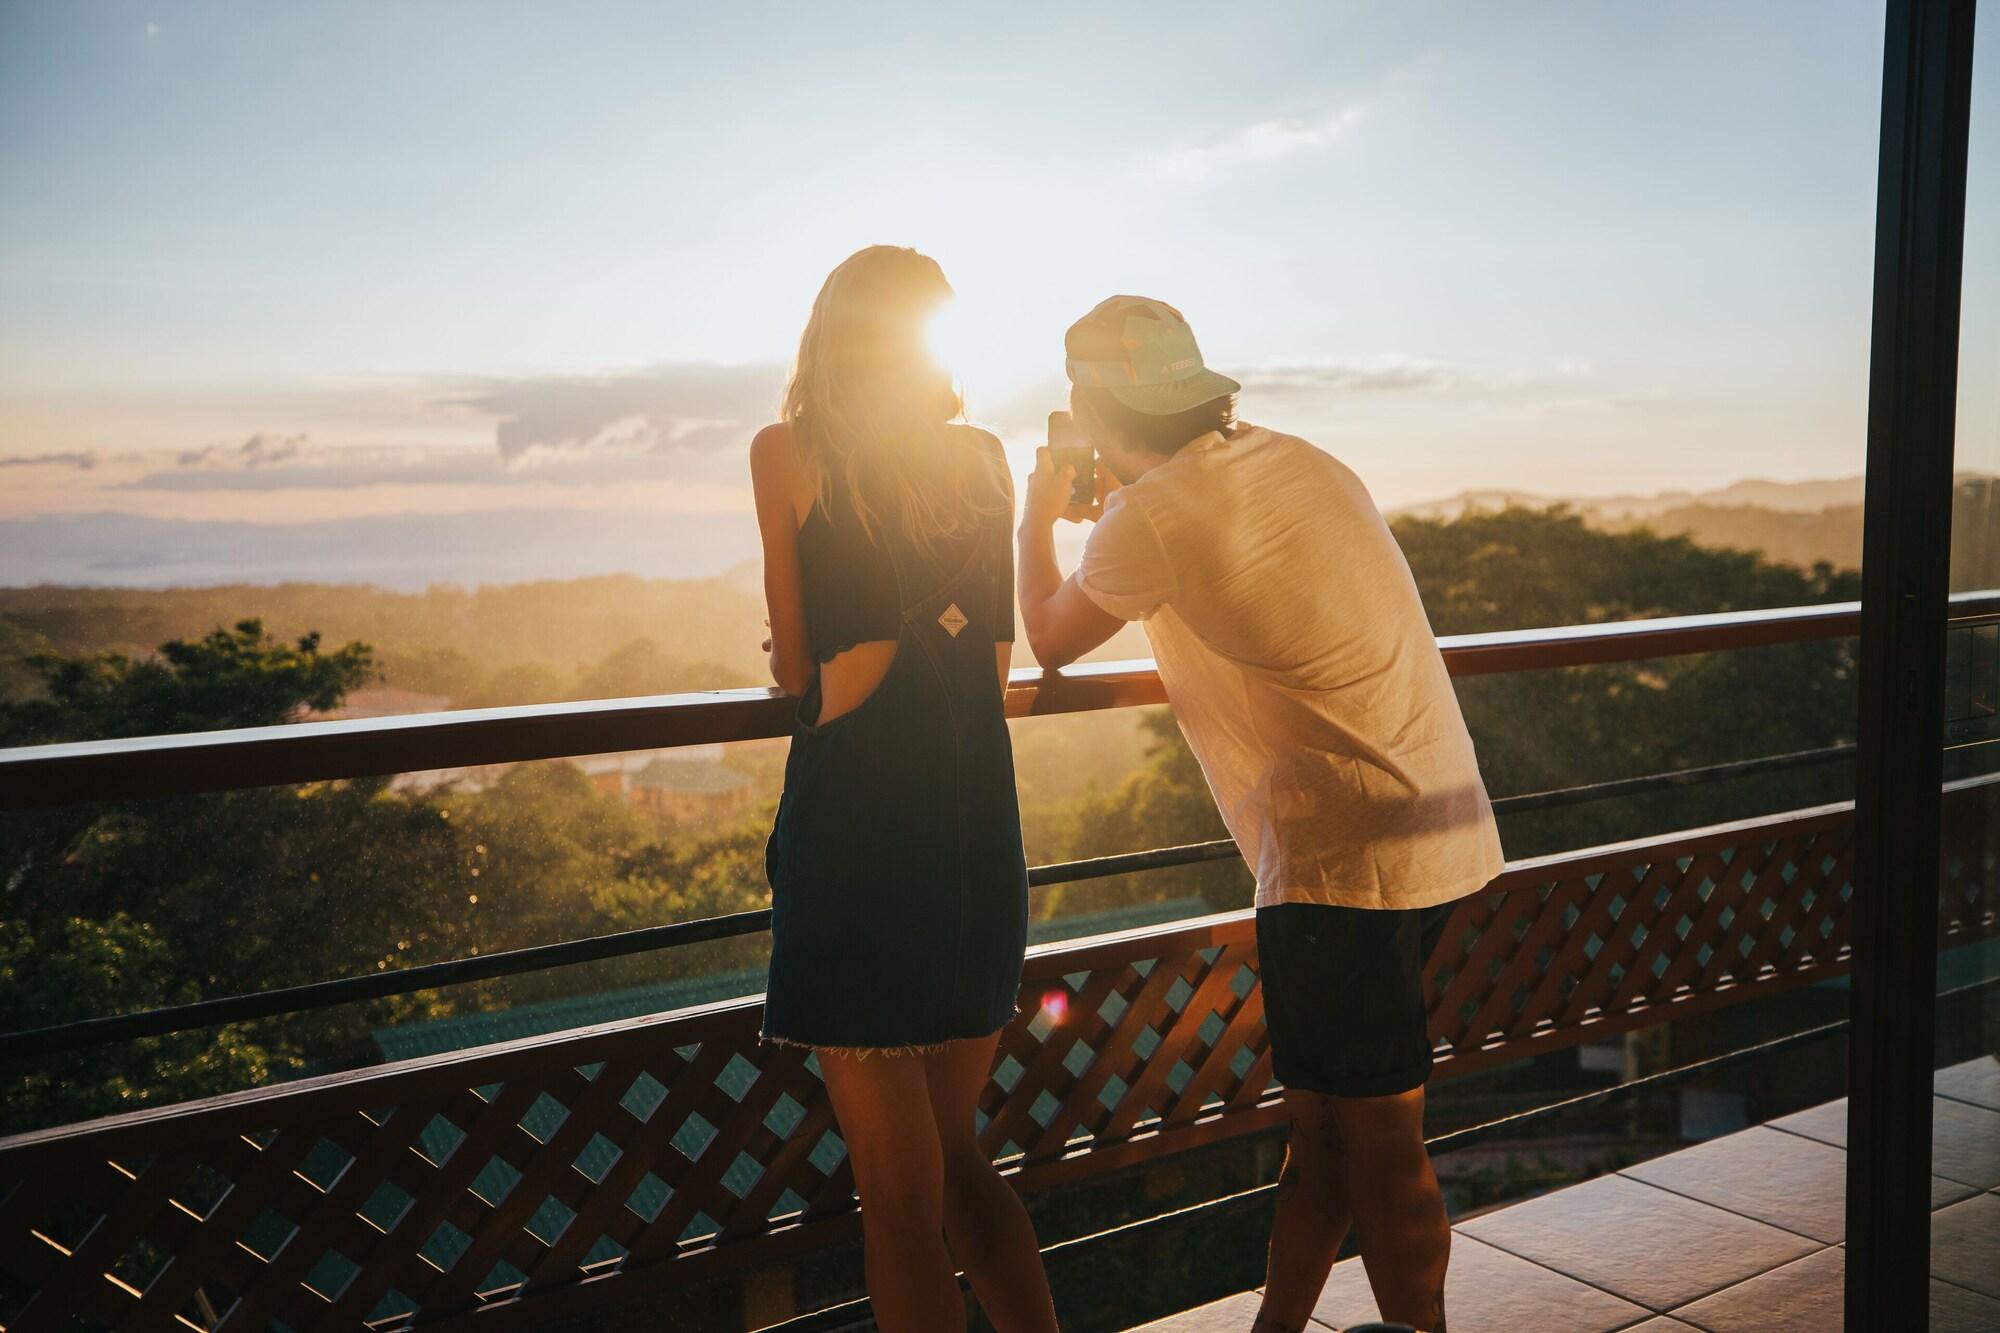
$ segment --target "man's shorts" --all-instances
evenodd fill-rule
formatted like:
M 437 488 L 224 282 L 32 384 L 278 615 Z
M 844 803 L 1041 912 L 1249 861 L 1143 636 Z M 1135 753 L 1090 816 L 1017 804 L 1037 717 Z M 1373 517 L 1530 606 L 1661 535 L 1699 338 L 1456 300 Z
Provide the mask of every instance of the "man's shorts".
M 1456 902 L 1408 909 L 1362 909 L 1311 903 L 1280 903 L 1256 909 L 1256 933 L 1266 1022 L 1272 1045 L 1274 1074 L 1286 1088 L 1344 1097 L 1378 1097 L 1407 1092 L 1426 1083 L 1433 1062 L 1421 981 L 1424 966 Z

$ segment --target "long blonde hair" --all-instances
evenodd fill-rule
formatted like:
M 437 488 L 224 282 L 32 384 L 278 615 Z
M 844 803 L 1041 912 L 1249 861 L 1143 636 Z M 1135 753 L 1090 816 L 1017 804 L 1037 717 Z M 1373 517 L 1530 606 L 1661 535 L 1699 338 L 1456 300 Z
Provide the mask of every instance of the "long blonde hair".
M 830 513 L 836 477 L 844 483 L 849 503 L 870 541 L 880 540 L 883 525 L 892 520 L 919 549 L 931 550 L 937 539 L 968 531 L 996 503 L 982 494 L 996 479 L 980 454 L 956 438 L 952 423 L 963 416 L 963 401 L 948 369 L 938 364 L 925 345 L 927 323 L 954 295 L 937 262 L 911 248 L 877 245 L 858 251 L 832 270 L 815 300 L 783 398 L 780 418 L 791 425 L 795 450 L 808 481 Z M 866 474 L 879 504 L 871 502 L 859 483 Z

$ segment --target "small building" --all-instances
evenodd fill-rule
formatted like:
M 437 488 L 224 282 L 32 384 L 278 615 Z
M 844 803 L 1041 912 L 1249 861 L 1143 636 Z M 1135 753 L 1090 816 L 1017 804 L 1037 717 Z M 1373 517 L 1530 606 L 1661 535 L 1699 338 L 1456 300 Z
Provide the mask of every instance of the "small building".
M 630 776 L 627 794 L 633 805 L 663 822 L 696 819 L 731 813 L 747 806 L 755 796 L 755 780 L 747 774 L 717 761 L 675 756 L 659 756 Z

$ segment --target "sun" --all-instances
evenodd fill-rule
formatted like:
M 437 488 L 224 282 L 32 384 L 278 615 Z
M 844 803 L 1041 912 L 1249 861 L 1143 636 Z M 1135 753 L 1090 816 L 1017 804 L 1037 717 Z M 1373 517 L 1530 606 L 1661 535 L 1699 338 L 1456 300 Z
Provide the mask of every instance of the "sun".
M 927 328 L 928 351 L 973 397 L 984 397 L 1016 389 L 1053 367 L 1060 368 L 1059 347 L 1052 360 L 1045 330 L 1009 316 L 1009 312 L 974 297 L 961 296 L 944 304 L 932 317 Z

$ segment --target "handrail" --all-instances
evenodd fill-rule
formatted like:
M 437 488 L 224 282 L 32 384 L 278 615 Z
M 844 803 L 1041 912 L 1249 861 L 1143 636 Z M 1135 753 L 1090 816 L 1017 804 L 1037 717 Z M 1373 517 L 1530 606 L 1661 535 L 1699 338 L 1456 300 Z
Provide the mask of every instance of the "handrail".
M 792 731 L 793 700 L 769 688 L 512 706 L 30 746 L 0 750 L 0 811 L 130 799 L 776 737 Z M 1859 631 L 1860 604 L 1840 603 L 1440 637 L 1446 668 L 1457 676 L 1555 668 L 1852 637 Z M 1011 674 L 1005 705 L 1010 718 L 1165 703 L 1165 692 L 1151 660 L 1078 664 L 1055 674 L 1024 667 Z M 1966 615 L 2000 613 L 2000 590 L 1955 597 Z
M 768 909 L 658 926 L 156 1009 L 0 1034 L 0 1058 L 15 1059 L 123 1040 L 278 1015 L 755 933 L 768 927 Z M 207 755 L 257 758 L 259 743 L 306 751 L 340 736 L 423 742 L 461 727 L 487 725 L 490 739 L 508 740 L 501 723 L 597 725 L 621 715 L 687 713 L 697 728 L 731 712 L 789 706 L 790 701 L 768 689 L 528 706 L 53 745 L 0 750 L 0 797 L 37 772 L 75 779 L 91 765 L 138 754 L 185 762 Z M 1852 633 L 1858 620 L 1858 602 L 1441 638 L 1448 669 L 1459 675 L 1619 660 L 1839 637 Z M 1017 670 L 1009 683 L 1008 712 L 1016 716 L 1143 703 L 1161 687 L 1150 662 L 1088 664 L 1063 675 Z M 1675 787 L 1849 757 L 1853 746 L 1840 745 L 1496 799 L 1496 813 L 1524 811 Z M 1032 868 L 1031 885 L 1050 884 L 1233 857 L 1237 848 L 1228 840 L 1160 848 Z M 1955 620 L 1986 621 L 2000 614 L 2000 591 L 1953 596 Z M 181 788 L 215 790 L 241 784 L 224 781 Z M 30 798 L 11 808 L 63 803 Z

